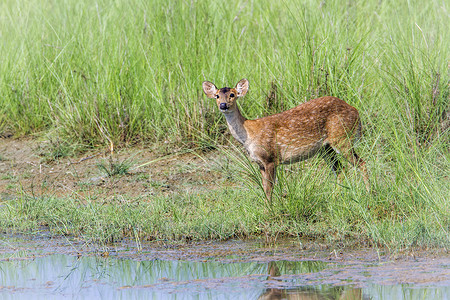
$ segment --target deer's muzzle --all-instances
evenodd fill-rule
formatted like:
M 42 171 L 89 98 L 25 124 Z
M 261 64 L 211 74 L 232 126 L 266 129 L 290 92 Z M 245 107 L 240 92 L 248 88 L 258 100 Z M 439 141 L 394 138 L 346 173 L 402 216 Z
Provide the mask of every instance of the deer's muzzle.
M 221 111 L 222 110 L 227 110 L 228 108 L 227 103 L 220 103 L 219 107 Z

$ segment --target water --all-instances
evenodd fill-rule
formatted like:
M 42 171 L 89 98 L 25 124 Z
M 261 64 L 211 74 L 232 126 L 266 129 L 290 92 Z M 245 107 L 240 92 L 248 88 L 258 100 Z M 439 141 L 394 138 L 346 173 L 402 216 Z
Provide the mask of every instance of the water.
M 446 257 L 421 260 L 385 261 L 352 260 L 330 261 L 326 259 L 293 261 L 279 259 L 284 257 L 290 259 L 302 251 L 296 253 L 292 250 L 262 251 L 242 252 L 246 244 L 242 242 L 215 244 L 198 247 L 177 248 L 164 250 L 150 248 L 140 252 L 134 252 L 124 247 L 119 251 L 113 250 L 108 257 L 102 257 L 98 251 L 85 251 L 77 255 L 77 250 L 75 245 L 43 240 L 38 243 L 28 243 L 23 240 L 19 247 L 16 241 L 5 239 L 0 241 L 0 299 L 221 299 L 450 299 L 450 260 Z M 226 255 L 219 257 L 218 253 L 226 249 L 239 249 L 242 255 Z M 209 257 L 199 254 L 199 248 L 208 253 Z M 214 247 L 220 250 L 210 253 Z M 188 251 L 196 251 L 194 255 Z
M 158 299 L 283 299 L 279 296 L 296 299 L 448 299 L 450 292 L 449 286 L 416 286 L 405 284 L 380 285 L 369 282 L 362 287 L 347 285 L 320 284 L 319 272 L 343 272 L 326 263 L 318 261 L 288 262 L 284 261 L 265 263 L 234 263 L 174 261 L 136 261 L 128 259 L 93 257 L 79 257 L 60 254 L 0 262 L 0 299 Z M 269 278 L 270 268 L 277 268 L 277 276 Z

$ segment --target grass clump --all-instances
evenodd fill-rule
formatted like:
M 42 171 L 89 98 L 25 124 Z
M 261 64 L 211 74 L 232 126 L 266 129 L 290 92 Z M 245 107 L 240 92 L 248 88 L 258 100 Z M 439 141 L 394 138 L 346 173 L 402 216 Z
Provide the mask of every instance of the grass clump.
M 42 143 L 37 147 L 36 151 L 41 158 L 42 162 L 49 163 L 57 161 L 61 159 L 73 156 L 83 151 L 85 147 L 83 145 L 73 144 L 66 140 L 62 140 L 58 138 L 49 137 L 46 141 Z
M 117 159 L 113 159 L 112 154 L 109 159 L 101 161 L 96 165 L 99 170 L 107 177 L 112 177 L 116 175 L 125 175 L 129 173 L 130 168 L 132 168 L 134 164 L 130 159 L 125 159 L 121 161 Z

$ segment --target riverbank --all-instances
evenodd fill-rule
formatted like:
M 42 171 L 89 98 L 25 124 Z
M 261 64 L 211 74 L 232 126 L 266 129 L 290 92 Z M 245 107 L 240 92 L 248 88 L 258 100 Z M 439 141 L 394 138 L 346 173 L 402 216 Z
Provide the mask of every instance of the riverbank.
M 139 243 L 146 241 L 179 242 L 257 238 L 261 238 L 270 243 L 285 237 L 318 239 L 329 245 L 385 247 L 395 252 L 418 248 L 436 248 L 449 249 L 447 207 L 436 199 L 417 197 L 408 202 L 395 198 L 395 189 L 382 181 L 375 183 L 376 193 L 367 193 L 356 171 L 349 170 L 337 183 L 324 163 L 319 160 L 289 166 L 281 170 L 273 202 L 266 202 L 259 182 L 258 171 L 237 149 L 224 148 L 220 150 L 158 152 L 146 147 L 120 149 L 112 155 L 107 151 L 95 151 L 49 159 L 49 142 L 31 138 L 19 139 L 0 139 L 1 198 L 0 215 L 0 227 L 3 232 L 18 233 L 36 233 L 48 231 L 57 236 L 73 236 L 90 243 L 105 244 L 131 237 Z M 110 170 L 124 170 L 123 174 L 106 173 L 105 169 Z

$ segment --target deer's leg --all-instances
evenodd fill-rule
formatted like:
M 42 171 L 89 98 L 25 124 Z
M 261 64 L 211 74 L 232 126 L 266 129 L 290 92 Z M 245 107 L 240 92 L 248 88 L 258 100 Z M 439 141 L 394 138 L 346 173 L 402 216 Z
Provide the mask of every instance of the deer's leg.
M 332 147 L 334 151 L 340 154 L 354 166 L 359 168 L 361 170 L 363 178 L 367 191 L 370 192 L 370 186 L 368 174 L 367 170 L 365 166 L 365 161 L 358 156 L 354 149 L 353 141 L 357 139 L 361 134 L 361 124 L 358 120 L 353 128 L 347 128 L 345 127 L 342 119 L 338 118 L 327 123 L 327 130 L 329 134 L 327 141 L 330 147 Z
M 368 174 L 367 170 L 365 166 L 365 161 L 358 156 L 354 149 L 353 141 L 356 137 L 360 135 L 361 126 L 359 122 L 357 130 L 356 131 L 348 130 L 341 126 L 335 126 L 334 131 L 332 127 L 328 129 L 330 133 L 328 140 L 329 146 L 333 148 L 336 152 L 340 154 L 354 166 L 359 168 L 361 170 L 363 178 L 367 191 L 370 192 L 370 186 Z M 341 128 L 341 130 L 337 129 Z
M 339 174 L 342 169 L 342 165 L 337 153 L 329 144 L 325 144 L 322 149 L 322 150 L 321 154 L 324 159 L 330 166 L 332 170 L 336 177 Z
M 358 156 L 354 149 L 351 149 L 349 154 L 347 158 L 353 166 L 357 166 L 361 170 L 363 178 L 367 191 L 370 192 L 370 185 L 369 178 L 366 166 L 365 167 L 366 162 Z
M 260 165 L 260 170 L 262 175 L 262 179 L 263 187 L 265 193 L 268 200 L 271 200 L 272 193 L 274 181 L 275 181 L 275 168 L 276 168 L 274 163 L 265 163 Z
M 348 140 L 345 141 L 340 147 L 342 151 L 341 153 L 344 157 L 346 159 L 355 167 L 359 168 L 362 174 L 363 178 L 366 188 L 367 191 L 370 192 L 370 184 L 367 170 L 365 164 L 366 164 L 364 160 L 359 157 Z

